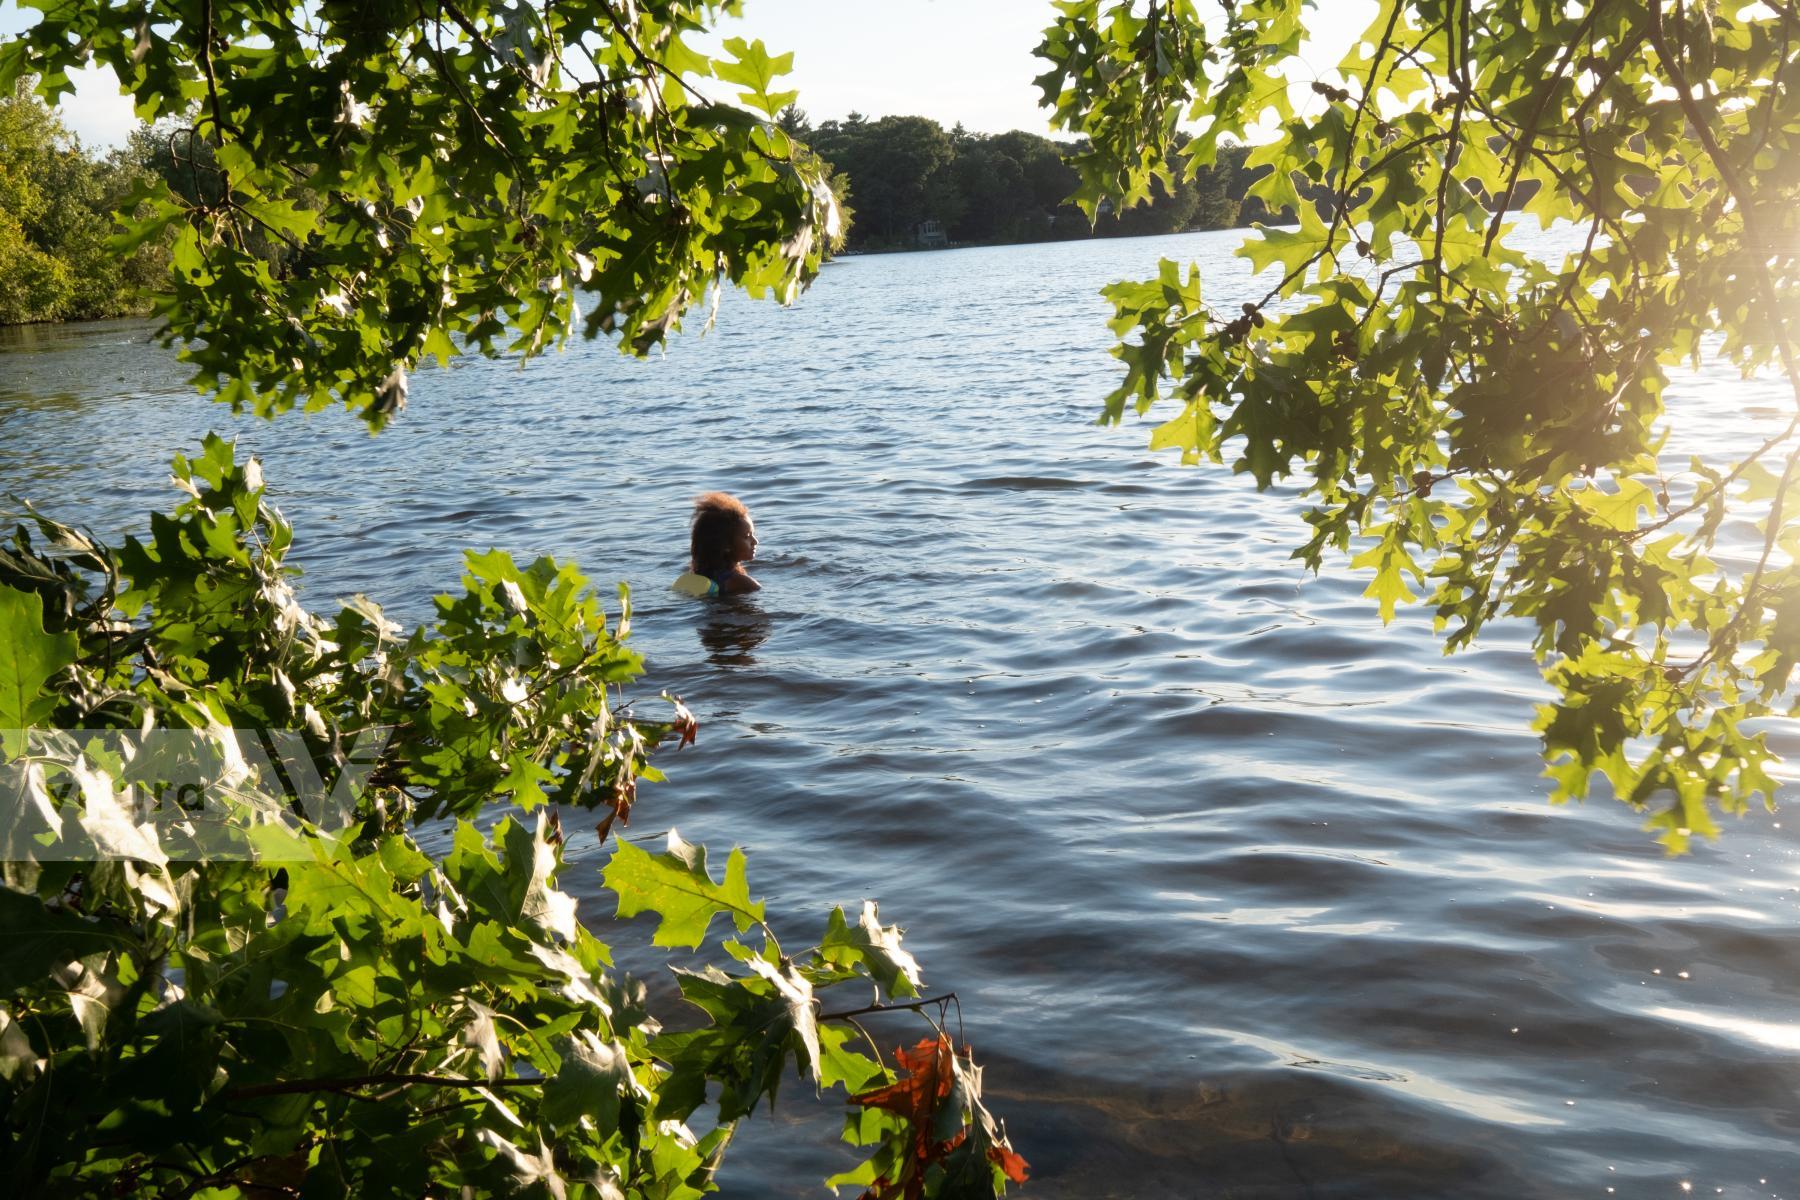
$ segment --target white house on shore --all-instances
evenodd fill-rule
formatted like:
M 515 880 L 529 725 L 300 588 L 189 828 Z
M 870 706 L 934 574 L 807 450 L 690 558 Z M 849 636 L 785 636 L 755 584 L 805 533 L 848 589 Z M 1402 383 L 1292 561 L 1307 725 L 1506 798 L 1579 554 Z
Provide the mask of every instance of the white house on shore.
M 948 238 L 941 222 L 935 219 L 928 219 L 918 223 L 915 227 L 915 244 L 921 248 L 942 248 L 948 245 Z

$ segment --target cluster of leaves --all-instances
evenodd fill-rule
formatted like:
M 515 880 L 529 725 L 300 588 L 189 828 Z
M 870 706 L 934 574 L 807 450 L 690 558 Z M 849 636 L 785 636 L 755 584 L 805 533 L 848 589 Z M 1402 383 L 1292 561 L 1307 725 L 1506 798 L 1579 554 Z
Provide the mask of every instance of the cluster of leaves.
M 811 278 L 840 218 L 817 168 L 770 119 L 794 94 L 773 89 L 790 56 L 772 58 L 760 44 L 728 39 L 724 58 L 707 58 L 687 42 L 735 0 L 565 0 L 561 3 L 424 0 L 378 5 L 235 0 L 119 6 L 39 0 L 40 21 L 0 47 L 0 88 L 33 74 L 49 101 L 70 89 L 68 70 L 94 63 L 111 66 L 145 118 L 191 119 L 186 138 L 169 142 L 199 185 L 177 192 L 162 181 L 144 190 L 119 250 L 172 233 L 174 277 L 160 309 L 201 385 L 235 406 L 263 413 L 342 402 L 378 425 L 404 402 L 410 370 L 427 354 L 444 361 L 472 346 L 491 352 L 499 341 L 524 356 L 561 343 L 584 318 L 588 337 L 604 332 L 639 353 L 661 342 L 710 285 L 790 298 Z M 708 100 L 690 81 L 721 80 L 747 107 Z
M 885 1149 L 857 1171 L 837 1178 L 833 1183 L 867 1182 L 869 1200 L 916 1200 L 929 1194 L 984 1195 L 997 1173 L 1009 1181 L 1026 1182 L 1028 1164 L 1011 1149 L 999 1124 L 981 1103 L 981 1073 L 968 1049 L 959 1050 L 941 1029 L 935 1038 L 923 1039 L 910 1050 L 897 1049 L 894 1058 L 907 1073 L 906 1078 L 850 1098 L 864 1110 L 853 1131 L 861 1144 L 882 1143 Z M 931 1186 L 941 1179 L 947 1185 L 944 1193 Z
M 0 324 L 108 317 L 144 311 L 146 291 L 154 287 L 169 268 L 167 239 L 153 239 L 124 257 L 109 252 L 114 209 L 152 176 L 129 150 L 98 159 L 86 153 L 47 106 L 22 82 L 0 91 Z
M 1239 252 L 1279 279 L 1243 312 L 1216 313 L 1203 302 L 1199 274 L 1165 262 L 1159 278 L 1109 287 L 1126 378 L 1106 403 L 1109 420 L 1169 397 L 1181 410 L 1158 425 L 1151 444 L 1304 489 L 1315 536 L 1296 553 L 1316 569 L 1326 549 L 1353 549 L 1386 618 L 1421 589 L 1454 651 L 1499 615 L 1528 619 L 1556 700 L 1539 717 L 1556 798 L 1585 797 L 1598 776 L 1618 799 L 1646 808 L 1671 850 L 1716 831 L 1713 814 L 1773 798 L 1772 753 L 1755 718 L 1792 712 L 1791 671 L 1800 654 L 1800 580 L 1792 490 L 1800 471 L 1800 415 L 1732 463 L 1676 462 L 1661 454 L 1667 370 L 1708 354 L 1750 373 L 1774 365 L 1800 393 L 1796 336 L 1800 173 L 1800 15 L 1791 4 L 1674 0 L 1476 5 L 1466 0 L 1388 0 L 1342 62 L 1297 104 L 1304 0 L 1244 0 L 1205 22 L 1188 0 L 1131 4 L 1068 0 L 1040 50 L 1053 67 L 1040 81 L 1062 124 L 1089 137 L 1078 198 L 1091 212 L 1103 195 L 1141 200 L 1153 182 L 1207 169 L 1225 139 L 1273 128 L 1248 161 L 1266 170 L 1249 194 L 1298 214 L 1298 229 L 1261 229 Z M 1533 260 L 1504 240 L 1519 208 L 1543 228 L 1562 224 L 1577 246 L 1559 264 Z M 1756 527 L 1756 546 L 1730 556 L 1714 549 L 1727 511 Z M 1177 123 L 1202 121 L 1201 133 L 1177 147 Z
M 286 558 L 292 529 L 265 503 L 259 465 L 213 437 L 199 456 L 173 464 L 186 500 L 115 551 L 80 531 L 30 512 L 0 555 L 0 792 L 8 801 L 0 916 L 0 1122 L 8 1194 L 397 1196 L 454 1194 L 676 1198 L 703 1194 L 733 1129 L 791 1072 L 846 1093 L 895 1083 L 875 1058 L 855 1050 L 863 1015 L 898 1009 L 929 1015 L 946 1000 L 918 1000 L 918 966 L 869 903 L 854 922 L 834 908 L 818 943 L 798 954 L 783 952 L 733 850 L 721 882 L 673 831 L 660 854 L 619 842 L 603 874 L 623 917 L 653 913 L 655 945 L 698 948 L 721 913 L 761 943 L 725 942 L 736 968 L 681 973 L 679 986 L 701 1023 L 669 1033 L 651 1013 L 643 984 L 609 970 L 612 955 L 563 890 L 562 807 L 627 818 L 636 781 L 660 778 L 648 757 L 665 740 L 692 741 L 693 717 L 676 701 L 669 721 L 647 721 L 617 697 L 641 666 L 578 573 L 546 559 L 521 568 L 502 553 L 470 554 L 461 594 L 438 597 L 434 622 L 405 634 L 360 596 L 326 619 L 298 604 Z M 861 1174 L 879 1194 L 993 1196 L 1024 1170 L 979 1099 L 979 1075 L 962 1055 L 955 1088 L 907 1111 L 862 1095 L 848 1134 L 875 1155 Z M 379 753 L 337 820 L 295 806 L 294 762 L 245 757 L 239 731 L 295 728 L 311 761 L 338 775 L 372 734 Z M 150 729 L 189 731 L 190 761 L 118 749 Z M 913 1153 L 927 1123 L 932 1147 L 964 1137 L 981 1161 Z M 873 988 L 876 1003 L 832 1014 L 822 994 Z M 211 820 L 236 836 L 193 856 L 197 826 Z M 206 782 L 201 806 L 169 786 L 179 778 Z M 474 819 L 502 800 L 513 812 L 486 829 Z

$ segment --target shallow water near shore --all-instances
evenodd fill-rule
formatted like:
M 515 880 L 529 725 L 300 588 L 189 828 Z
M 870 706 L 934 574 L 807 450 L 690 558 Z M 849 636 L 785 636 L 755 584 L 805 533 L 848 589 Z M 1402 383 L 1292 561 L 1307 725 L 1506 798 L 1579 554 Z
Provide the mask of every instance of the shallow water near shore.
M 717 330 L 643 364 L 591 343 L 530 363 L 464 361 L 417 374 L 410 410 L 378 439 L 341 412 L 256 423 L 197 398 L 141 322 L 0 331 L 0 487 L 113 536 L 172 502 L 165 461 L 215 427 L 261 454 L 316 606 L 363 591 L 408 621 L 457 578 L 464 546 L 573 558 L 599 586 L 631 582 L 646 700 L 664 687 L 686 697 L 703 723 L 698 745 L 664 761 L 671 782 L 644 789 L 630 833 L 744 847 L 777 929 L 806 945 L 832 905 L 879 897 L 883 919 L 904 925 L 931 992 L 954 989 L 994 1107 L 1033 1166 L 1027 1197 L 1800 1197 L 1800 826 L 1755 812 L 1682 860 L 1669 860 L 1624 806 L 1549 807 L 1531 717 L 1545 694 L 1521 629 L 1491 626 L 1479 649 L 1447 659 L 1419 613 L 1384 627 L 1342 560 L 1311 578 L 1287 554 L 1307 535 L 1293 494 L 1145 451 L 1146 428 L 1092 425 L 1115 375 L 1098 287 L 1172 257 L 1201 262 L 1209 298 L 1225 309 L 1253 296 L 1235 232 L 844 259 L 792 310 L 727 298 Z M 790 1082 L 775 1117 L 742 1133 L 721 1179 L 726 1196 L 808 1196 L 854 1157 L 835 1143 L 837 1111 Z M 710 487 L 743 494 L 763 536 L 760 594 L 739 601 L 690 602 L 666 590 L 682 567 L 686 502 Z M 1672 462 L 1754 444 L 1783 418 L 1779 391 L 1707 369 L 1672 389 Z M 564 879 L 593 922 L 609 915 L 588 837 Z M 921 1036 L 917 1021 L 896 1014 L 871 1027 L 887 1047 Z

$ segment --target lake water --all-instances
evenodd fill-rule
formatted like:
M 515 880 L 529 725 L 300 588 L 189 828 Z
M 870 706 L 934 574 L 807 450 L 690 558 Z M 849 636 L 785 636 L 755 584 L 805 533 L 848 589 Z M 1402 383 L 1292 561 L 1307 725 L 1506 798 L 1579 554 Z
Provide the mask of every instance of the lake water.
M 633 583 L 648 697 L 664 686 L 686 697 L 703 721 L 698 746 L 664 762 L 672 782 L 644 790 L 631 832 L 747 847 L 752 882 L 793 944 L 809 943 L 830 904 L 879 897 L 884 918 L 905 925 L 931 991 L 955 989 L 993 1101 L 1033 1169 L 1029 1197 L 1800 1197 L 1800 829 L 1759 811 L 1683 860 L 1668 860 L 1624 806 L 1549 807 L 1530 719 L 1545 693 L 1518 629 L 1492 626 L 1480 649 L 1446 660 L 1423 618 L 1383 626 L 1341 560 L 1313 579 L 1286 557 L 1306 534 L 1294 498 L 1145 451 L 1146 427 L 1091 424 L 1115 375 L 1098 287 L 1171 256 L 1203 263 L 1209 296 L 1229 309 L 1251 289 L 1230 233 L 845 259 L 792 310 L 728 299 L 716 331 L 644 364 L 588 343 L 531 364 L 468 361 L 419 374 L 405 418 L 375 440 L 341 412 L 257 424 L 197 398 L 135 323 L 13 331 L 0 342 L 0 485 L 110 534 L 171 500 L 164 460 L 216 427 L 254 446 L 289 517 L 314 601 L 364 591 L 410 619 L 456 578 L 462 546 L 572 557 L 600 584 Z M 850 1156 L 835 1144 L 836 1111 L 790 1085 L 776 1117 L 742 1136 L 722 1180 L 727 1196 L 807 1196 Z M 683 563 L 688 499 L 711 487 L 742 493 L 762 535 L 761 594 L 741 602 L 686 602 L 665 589 Z M 1746 444 L 1779 419 L 1780 391 L 1706 371 L 1674 389 L 1678 457 Z M 607 916 L 591 839 L 567 878 L 591 921 Z M 884 1045 L 920 1037 L 916 1019 L 893 1015 L 876 1027 Z

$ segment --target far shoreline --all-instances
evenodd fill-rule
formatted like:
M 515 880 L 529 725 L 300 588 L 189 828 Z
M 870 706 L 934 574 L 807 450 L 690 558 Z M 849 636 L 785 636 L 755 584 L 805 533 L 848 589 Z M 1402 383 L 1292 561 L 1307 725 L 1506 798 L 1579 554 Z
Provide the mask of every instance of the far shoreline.
M 1139 240 L 1196 234 L 1251 230 L 1255 225 L 1236 225 L 1216 228 L 1194 228 L 1164 232 L 1126 233 L 1067 238 L 1049 238 L 1026 241 L 994 241 L 959 243 L 936 247 L 904 246 L 871 247 L 837 252 L 825 259 L 821 266 L 829 266 L 844 259 L 911 254 L 933 254 L 965 250 Z M 152 307 L 143 310 L 113 315 L 50 319 L 0 324 L 0 354 L 15 340 L 10 332 L 49 327 L 65 329 L 71 326 L 110 324 L 123 321 L 155 322 L 156 314 Z M 1283 228 L 1280 224 L 1269 228 Z
M 836 252 L 826 260 L 826 264 L 847 258 L 904 254 L 931 254 L 961 250 L 1121 241 L 1168 237 L 1199 233 L 1213 233 L 1252 230 L 1257 223 L 1269 228 L 1297 227 L 1290 223 L 1257 222 L 1251 224 L 1137 233 L 1125 233 L 1063 238 L 1048 238 L 1019 241 L 980 241 L 948 244 L 941 246 L 890 246 L 870 247 Z

